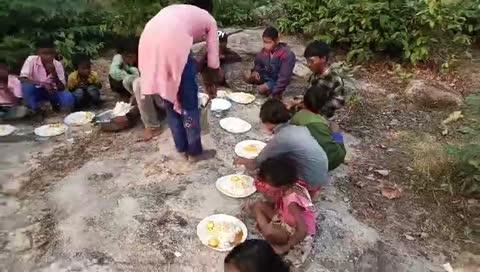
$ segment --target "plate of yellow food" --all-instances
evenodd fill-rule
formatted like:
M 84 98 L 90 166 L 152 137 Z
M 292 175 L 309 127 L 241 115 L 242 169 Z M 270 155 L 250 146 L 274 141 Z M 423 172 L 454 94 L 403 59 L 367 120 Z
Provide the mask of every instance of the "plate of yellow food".
M 34 130 L 34 132 L 37 136 L 44 137 L 52 137 L 57 136 L 63 134 L 67 130 L 67 126 L 63 124 L 57 123 L 59 124 L 50 124 L 39 127 Z
M 75 112 L 70 114 L 64 119 L 64 123 L 70 126 L 78 126 L 85 125 L 89 123 L 91 123 L 95 116 L 96 115 L 92 112 L 78 111 L 80 112 Z
M 240 157 L 248 159 L 255 159 L 260 153 L 266 145 L 266 143 L 260 141 L 254 140 L 247 140 L 239 143 L 235 146 L 235 153 Z
M 247 229 L 244 223 L 237 218 L 229 215 L 221 214 L 217 214 L 204 218 L 197 226 L 197 236 L 204 245 L 214 250 L 222 252 L 227 252 L 233 249 L 237 245 L 242 243 L 246 240 L 248 233 Z
M 235 198 L 245 198 L 255 193 L 256 192 L 256 188 L 254 184 L 254 180 L 252 177 L 244 175 L 230 175 L 219 178 L 216 182 L 216 188 L 222 193 L 230 197 Z
M 220 126 L 225 130 L 230 133 L 239 134 L 248 132 L 252 127 L 249 123 L 239 118 L 233 117 L 226 117 L 228 118 L 221 119 L 220 122 Z
M 2 137 L 10 135 L 15 132 L 16 129 L 17 128 L 11 125 L 0 125 L 0 137 Z
M 241 104 L 249 104 L 255 101 L 256 97 L 253 95 L 248 93 L 242 92 L 232 92 L 227 94 L 229 99 L 236 103 Z

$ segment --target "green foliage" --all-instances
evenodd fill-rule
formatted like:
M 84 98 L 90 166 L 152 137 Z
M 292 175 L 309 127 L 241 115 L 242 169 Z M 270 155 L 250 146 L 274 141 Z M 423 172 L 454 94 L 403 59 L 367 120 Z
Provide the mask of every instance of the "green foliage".
M 67 60 L 71 59 L 72 55 L 77 52 L 82 52 L 94 55 L 103 47 L 101 40 L 106 30 L 103 17 L 104 13 L 96 9 L 86 0 L 71 0 L 67 1 L 57 0 L 30 0 L 26 1 L 16 0 L 0 0 L 0 58 L 2 58 L 16 71 L 25 57 L 34 52 L 34 45 L 37 40 L 43 38 L 50 38 L 55 40 L 59 48 L 59 53 Z
M 304 33 L 312 37 L 349 48 L 348 60 L 362 61 L 370 59 L 374 53 L 381 52 L 399 55 L 411 63 L 416 64 L 423 61 L 432 60 L 441 64 L 448 60 L 448 56 L 457 49 L 465 49 L 471 42 L 473 37 L 480 33 L 480 7 L 476 1 L 463 1 L 459 3 L 445 3 L 439 0 L 392 0 L 388 1 L 370 0 L 283 0 L 284 15 L 277 22 L 282 31 L 293 33 L 299 32 Z
M 254 11 L 259 7 L 267 4 L 270 2 L 267 0 L 214 0 L 214 16 L 221 26 L 242 25 L 251 25 L 255 24 L 257 19 L 256 15 Z

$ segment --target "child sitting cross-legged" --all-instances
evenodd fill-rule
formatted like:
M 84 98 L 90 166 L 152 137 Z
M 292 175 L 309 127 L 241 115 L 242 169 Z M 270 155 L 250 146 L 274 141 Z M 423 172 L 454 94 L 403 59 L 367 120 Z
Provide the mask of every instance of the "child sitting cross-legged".
M 138 56 L 138 39 L 134 38 L 128 38 L 121 42 L 121 44 L 118 49 L 118 53 L 113 57 L 109 73 L 109 80 L 110 86 L 112 91 L 120 94 L 124 98 L 132 98 L 134 93 L 133 88 L 133 84 L 134 80 L 140 76 L 139 69 L 137 68 Z
M 91 104 L 95 106 L 101 104 L 100 95 L 101 84 L 98 77 L 98 74 L 91 69 L 91 62 L 89 57 L 85 55 L 77 55 L 74 60 L 74 63 L 76 70 L 69 75 L 68 80 L 68 89 L 72 92 L 75 97 L 76 103 L 76 107 L 79 108 L 85 107 Z
M 285 260 L 295 267 L 301 266 L 305 261 L 313 248 L 314 236 L 316 232 L 316 227 L 314 209 L 309 193 L 303 182 L 298 180 L 297 169 L 294 161 L 287 156 L 283 155 L 266 160 L 260 165 L 259 174 L 259 178 L 271 186 L 278 189 L 281 193 L 279 198 L 274 203 L 261 201 L 256 202 L 249 207 L 252 216 L 255 218 L 257 227 L 263 236 L 272 246 L 277 254 L 286 254 Z

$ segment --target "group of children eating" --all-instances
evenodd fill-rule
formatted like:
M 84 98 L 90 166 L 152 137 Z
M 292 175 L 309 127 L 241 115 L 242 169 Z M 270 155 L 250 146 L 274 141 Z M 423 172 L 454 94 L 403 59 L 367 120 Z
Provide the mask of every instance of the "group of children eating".
M 235 248 L 225 259 L 225 270 L 245 272 L 252 271 L 290 271 L 279 255 L 285 255 L 287 261 L 295 267 L 304 261 L 312 249 L 316 227 L 313 200 L 321 189 L 329 183 L 328 172 L 338 167 L 344 160 L 346 152 L 339 126 L 327 120 L 345 103 L 345 89 L 342 77 L 329 68 L 328 61 L 330 50 L 327 44 L 317 41 L 310 43 L 304 53 L 308 66 L 313 73 L 303 98 L 287 104 L 281 100 L 292 78 L 296 57 L 286 43 L 280 42 L 278 30 L 269 26 L 262 35 L 264 47 L 255 57 L 253 68 L 242 75 L 247 83 L 257 85 L 258 94 L 270 97 L 261 107 L 260 118 L 265 128 L 273 137 L 257 158 L 252 160 L 237 158 L 235 163 L 257 172 L 256 187 L 264 196 L 264 200 L 247 205 L 248 214 L 254 218 L 258 229 L 265 240 L 249 240 Z M 76 69 L 66 78 L 63 64 L 56 58 L 57 54 L 53 43 L 49 41 L 39 41 L 36 54 L 27 58 L 18 76 L 12 75 L 5 64 L 0 64 L 0 120 L 20 119 L 30 114 L 39 114 L 45 110 L 45 104 L 49 102 L 54 110 L 67 112 L 87 107 L 100 105 L 102 85 L 98 73 L 92 70 L 90 57 L 78 54 L 72 61 Z M 132 102 L 136 99 L 145 128 L 145 138 L 151 139 L 160 125 L 159 111 L 164 111 L 165 103 L 159 96 L 144 96 L 140 90 L 140 71 L 137 65 L 137 53 L 138 41 L 125 41 L 112 60 L 108 78 L 111 90 Z M 228 86 L 232 74 L 236 72 L 230 65 L 242 61 L 241 57 L 226 46 L 229 34 L 218 32 L 220 64 L 219 73 L 215 75 L 210 74 L 207 68 L 208 52 L 197 59 L 189 58 L 206 81 L 218 86 Z M 192 148 L 189 146 L 179 147 L 180 143 L 175 142 L 177 148 Z M 191 104 L 198 108 L 198 102 Z
M 36 54 L 28 57 L 25 61 L 18 76 L 10 73 L 9 68 L 5 63 L 0 62 L 0 121 L 8 121 L 21 119 L 30 116 L 43 116 L 49 104 L 54 111 L 69 112 L 80 109 L 99 106 L 102 102 L 101 97 L 102 83 L 97 72 L 92 71 L 92 64 L 89 56 L 82 54 L 74 56 L 72 62 L 75 69 L 66 77 L 64 66 L 61 61 L 57 59 L 57 54 L 54 43 L 50 40 L 41 40 L 36 45 Z M 109 73 L 109 78 L 111 90 L 129 98 L 133 95 L 132 85 L 134 80 L 140 76 L 137 67 L 137 46 L 127 41 L 118 54 L 113 57 Z

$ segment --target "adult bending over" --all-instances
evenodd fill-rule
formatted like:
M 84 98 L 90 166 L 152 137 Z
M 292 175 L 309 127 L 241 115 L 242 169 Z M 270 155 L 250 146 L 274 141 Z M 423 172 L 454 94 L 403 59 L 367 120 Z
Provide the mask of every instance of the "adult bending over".
M 196 66 L 191 51 L 193 44 L 207 39 L 208 55 L 208 68 L 217 70 L 219 66 L 219 53 L 216 21 L 210 14 L 213 8 L 212 0 L 190 0 L 184 5 L 171 5 L 163 9 L 147 23 L 140 38 L 139 49 L 139 67 L 141 75 L 141 83 L 142 95 L 160 95 L 164 100 L 168 123 L 172 133 L 177 151 L 186 155 L 190 160 L 195 161 L 212 158 L 217 153 L 213 150 L 203 150 L 201 141 L 200 114 L 198 103 L 198 86 L 196 80 Z M 212 85 L 207 85 L 206 90 L 213 98 L 216 94 L 216 88 Z

